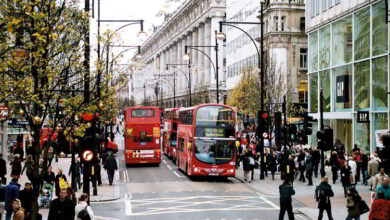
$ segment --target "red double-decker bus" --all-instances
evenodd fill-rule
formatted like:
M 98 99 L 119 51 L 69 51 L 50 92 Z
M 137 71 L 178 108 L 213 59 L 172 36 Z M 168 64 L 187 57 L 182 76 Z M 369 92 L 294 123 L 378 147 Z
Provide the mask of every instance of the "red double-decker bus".
M 235 114 L 233 108 L 229 106 L 216 104 L 203 104 L 194 107 L 179 109 L 179 117 L 180 123 L 178 127 L 177 165 L 179 169 L 183 170 L 188 176 L 211 176 L 234 177 L 236 169 L 235 126 Z
M 157 107 L 147 107 L 142 106 L 138 107 L 132 107 L 125 109 L 124 113 L 125 129 L 124 133 L 125 145 L 125 159 L 126 165 L 135 164 L 142 164 L 146 163 L 159 164 L 161 163 L 160 131 L 160 109 Z
M 176 161 L 176 157 L 177 135 L 177 130 L 179 122 L 179 108 L 168 108 L 170 109 L 165 109 L 164 114 L 164 118 L 163 122 L 164 126 L 163 133 L 163 150 L 165 155 L 166 155 L 174 161 Z

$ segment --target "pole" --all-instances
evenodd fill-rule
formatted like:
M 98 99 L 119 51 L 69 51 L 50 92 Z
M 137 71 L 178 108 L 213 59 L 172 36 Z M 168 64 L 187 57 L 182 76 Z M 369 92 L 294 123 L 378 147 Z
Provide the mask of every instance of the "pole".
M 215 39 L 216 47 L 215 45 L 216 59 L 216 94 L 217 104 L 219 104 L 219 71 L 218 56 L 218 52 L 219 50 L 218 45 L 218 41 L 216 35 L 217 37 L 217 32 L 215 29 Z
M 144 105 L 146 105 L 146 86 L 144 82 Z
M 89 103 L 90 96 L 89 91 L 90 70 L 90 41 L 89 22 L 89 18 L 88 18 L 86 26 L 86 31 L 84 47 L 84 63 L 83 63 L 85 68 L 84 85 L 84 91 L 85 89 L 84 96 L 84 101 L 85 103 Z M 90 195 L 89 174 L 89 166 L 86 162 L 83 167 L 83 193 L 86 193 L 90 199 Z M 90 10 L 89 4 L 90 2 L 89 0 L 85 0 L 85 11 L 88 15 Z M 89 201 L 88 199 L 88 203 L 89 205 Z
M 263 60 L 263 12 L 263 8 L 264 4 L 265 3 L 261 2 L 260 19 L 261 40 L 260 43 L 261 43 L 260 47 L 261 51 L 259 55 L 258 65 L 260 69 L 260 73 L 261 93 L 261 113 L 265 112 L 264 111 L 264 72 L 263 65 L 264 67 Z M 261 155 L 261 168 L 260 179 L 264 179 L 264 170 L 265 166 L 264 161 L 264 137 L 263 139 L 264 122 L 259 124 L 260 128 L 260 139 L 261 149 L 262 149 L 260 153 Z M 262 118 L 260 117 L 257 121 L 262 122 Z
M 189 106 L 192 106 L 192 97 L 191 86 L 192 88 L 191 82 L 192 84 L 191 79 L 191 61 L 189 58 L 188 62 L 189 76 Z
M 320 121 L 321 131 L 325 130 L 324 129 L 323 116 L 323 90 L 321 87 L 320 92 Z M 320 173 L 321 171 L 321 177 L 324 177 L 325 175 L 324 157 L 324 148 L 322 145 L 321 150 L 321 168 Z
M 98 24 L 97 31 L 97 50 L 98 66 L 100 66 L 100 0 L 98 0 L 98 15 L 97 26 Z M 100 99 L 100 95 L 101 87 L 100 82 L 101 84 L 101 71 L 99 67 L 97 75 L 97 96 L 99 101 Z
M 174 86 L 173 90 L 175 91 L 173 91 L 174 99 L 174 108 L 176 108 L 176 67 L 174 67 L 174 74 L 173 72 L 174 79 L 174 83 L 173 81 Z

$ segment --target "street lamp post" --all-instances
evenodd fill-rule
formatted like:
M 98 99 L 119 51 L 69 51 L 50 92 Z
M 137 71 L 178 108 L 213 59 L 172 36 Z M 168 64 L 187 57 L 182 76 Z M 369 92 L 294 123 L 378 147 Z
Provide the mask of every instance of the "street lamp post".
M 168 66 L 172 66 L 174 67 L 173 78 L 174 76 L 173 83 L 173 89 L 174 107 L 176 107 L 176 66 L 180 66 L 189 65 L 187 64 L 166 64 L 166 71 L 168 71 Z
M 263 24 L 264 26 L 263 17 L 263 12 L 264 2 L 261 2 L 260 18 L 260 22 L 237 22 L 219 21 L 219 32 L 216 37 L 221 40 L 226 39 L 225 35 L 222 30 L 223 25 L 229 26 L 238 29 L 248 36 L 254 44 L 257 51 L 258 57 L 258 66 L 260 73 L 260 83 L 261 91 L 260 89 L 261 97 L 261 107 L 260 112 L 263 113 L 264 111 L 264 98 L 265 94 L 264 87 L 264 72 L 263 49 Z M 260 39 L 260 52 L 255 41 L 249 34 L 241 28 L 235 25 L 236 24 L 259 25 L 260 25 L 261 34 Z M 265 166 L 264 159 L 264 139 L 263 135 L 264 129 L 263 125 L 264 119 L 261 117 L 259 117 L 258 122 L 259 126 L 258 133 L 258 137 L 260 138 L 261 160 L 261 168 L 260 179 L 264 179 L 264 170 Z M 259 116 L 263 115 L 258 113 Z

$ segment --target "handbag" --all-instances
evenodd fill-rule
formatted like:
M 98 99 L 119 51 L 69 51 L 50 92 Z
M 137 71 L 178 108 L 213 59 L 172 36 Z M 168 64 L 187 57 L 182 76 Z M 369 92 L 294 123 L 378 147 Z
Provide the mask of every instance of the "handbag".
M 359 204 L 359 208 L 360 212 L 361 215 L 370 211 L 370 209 L 364 200 L 360 200 Z
M 85 207 L 85 208 L 78 213 L 77 217 L 82 220 L 91 220 L 91 218 L 87 210 L 88 206 L 87 204 Z

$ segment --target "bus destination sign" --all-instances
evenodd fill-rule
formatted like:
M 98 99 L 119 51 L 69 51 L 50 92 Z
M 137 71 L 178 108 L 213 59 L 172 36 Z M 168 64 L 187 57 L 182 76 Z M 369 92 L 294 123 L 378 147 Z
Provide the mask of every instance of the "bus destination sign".
M 225 129 L 221 128 L 205 128 L 204 131 L 204 136 L 207 137 L 224 137 L 225 133 Z

